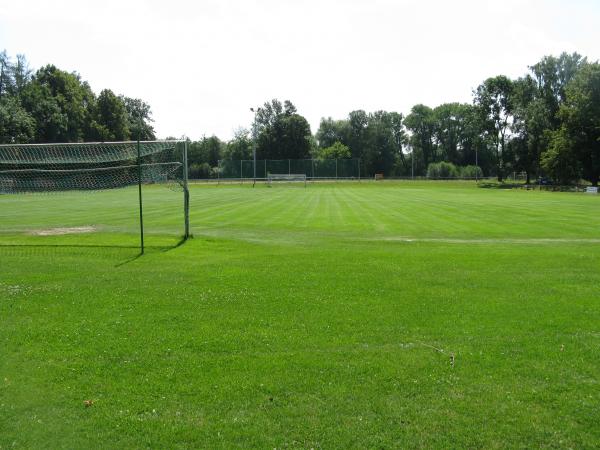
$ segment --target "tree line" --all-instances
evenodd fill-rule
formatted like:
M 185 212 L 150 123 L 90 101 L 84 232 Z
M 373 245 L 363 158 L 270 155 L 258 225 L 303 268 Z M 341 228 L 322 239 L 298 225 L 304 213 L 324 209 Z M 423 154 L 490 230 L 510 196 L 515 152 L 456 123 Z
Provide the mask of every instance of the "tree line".
M 0 54 L 0 143 L 51 143 L 55 142 L 118 141 L 134 139 L 150 140 L 155 139 L 150 106 L 142 100 L 121 95 L 116 95 L 111 89 L 104 89 L 96 96 L 87 82 L 82 80 L 79 74 L 66 72 L 52 65 L 46 65 L 33 73 L 24 55 L 17 55 L 13 61 L 3 50 Z
M 257 110 L 251 132 L 241 128 L 229 142 L 223 142 L 213 136 L 192 144 L 199 159 L 193 165 L 196 176 L 215 176 L 217 159 L 250 159 L 255 141 L 258 159 L 341 158 L 360 158 L 362 174 L 382 173 L 388 176 L 409 176 L 454 177 L 496 176 L 501 182 L 508 173 L 524 171 L 527 183 L 542 177 L 564 185 L 585 180 L 597 186 L 600 174 L 600 65 L 576 53 L 557 56 L 547 56 L 528 68 L 528 72 L 516 79 L 500 75 L 486 79 L 474 90 L 472 103 L 446 103 L 432 108 L 422 104 L 415 105 L 406 116 L 399 112 L 354 110 L 345 119 L 322 118 L 318 129 L 313 136 L 307 121 L 290 101 L 271 100 Z
M 360 158 L 362 174 L 382 173 L 389 176 L 497 176 L 500 181 L 510 172 L 525 172 L 528 182 L 543 176 L 563 185 L 586 180 L 597 186 L 600 175 L 600 65 L 576 53 L 558 56 L 547 56 L 528 68 L 527 73 L 516 79 L 500 75 L 486 79 L 474 90 L 471 103 L 447 103 L 434 107 L 418 104 L 406 115 L 399 112 L 354 110 L 344 119 L 322 118 L 314 136 L 308 123 L 291 101 L 270 100 L 257 109 L 251 129 L 239 128 L 228 142 L 212 135 L 189 143 L 190 177 L 216 177 L 220 159 L 251 159 L 255 144 L 258 159 Z M 118 96 L 106 88 L 97 97 L 78 74 L 64 72 L 51 65 L 43 67 L 33 74 L 22 54 L 13 61 L 4 52 L 0 54 L 0 142 L 62 142 L 123 140 L 135 138 L 139 132 L 142 139 L 154 139 L 150 106 L 141 100 Z
M 458 174 L 471 176 L 476 172 L 496 176 L 501 181 L 507 172 L 525 172 L 528 183 L 534 177 L 544 176 L 564 185 L 584 179 L 597 186 L 600 173 L 600 66 L 597 62 L 591 63 L 577 53 L 564 53 L 557 57 L 549 56 L 529 67 L 529 73 L 515 80 L 502 75 L 486 79 L 474 90 L 472 103 L 446 103 L 433 108 L 420 104 L 414 106 L 408 115 L 383 111 L 368 113 L 361 110 L 350 112 L 347 118 L 342 120 L 322 119 L 316 137 L 319 149 L 329 148 L 336 143 L 346 146 L 352 156 L 363 159 L 366 172 L 380 172 L 390 175 L 405 176 L 412 173 L 419 175 L 442 171 L 441 175 Z

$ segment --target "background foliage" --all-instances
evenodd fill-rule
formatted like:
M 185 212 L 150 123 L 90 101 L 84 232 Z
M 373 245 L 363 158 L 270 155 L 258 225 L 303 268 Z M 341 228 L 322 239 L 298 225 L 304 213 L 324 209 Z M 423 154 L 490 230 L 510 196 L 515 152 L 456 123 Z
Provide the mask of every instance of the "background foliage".
M 219 159 L 251 160 L 255 144 L 258 159 L 360 158 L 362 174 L 383 173 L 387 176 L 424 176 L 439 170 L 441 161 L 453 165 L 460 176 L 477 173 L 487 176 L 497 176 L 501 182 L 508 172 L 524 172 L 528 182 L 539 177 L 549 178 L 557 183 L 568 184 L 585 180 L 597 186 L 600 174 L 600 65 L 576 53 L 547 56 L 529 68 L 525 75 L 515 80 L 500 75 L 486 79 L 474 90 L 472 103 L 446 103 L 433 108 L 422 104 L 414 105 L 406 116 L 398 112 L 353 110 L 343 119 L 323 117 L 314 135 L 309 124 L 291 101 L 270 100 L 256 110 L 252 131 L 240 127 L 227 143 L 215 136 L 206 136 L 190 144 L 190 177 L 217 177 Z M 12 60 L 4 50 L 0 55 L 0 143 L 106 141 L 136 139 L 155 139 L 150 106 L 142 100 L 116 94 L 105 88 L 97 95 L 77 73 L 67 73 L 50 64 L 33 72 L 22 54 Z M 468 166 L 479 166 L 468 170 L 458 169 Z

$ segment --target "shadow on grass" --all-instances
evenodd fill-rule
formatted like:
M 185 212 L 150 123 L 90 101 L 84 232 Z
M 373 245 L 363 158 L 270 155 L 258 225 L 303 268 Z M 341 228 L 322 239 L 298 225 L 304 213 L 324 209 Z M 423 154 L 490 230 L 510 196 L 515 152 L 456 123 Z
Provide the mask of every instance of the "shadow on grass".
M 177 243 L 172 246 L 164 247 L 164 250 L 162 251 L 167 252 L 173 250 L 181 246 L 185 243 L 190 239 L 193 239 L 193 234 L 188 237 L 187 238 L 183 236 L 179 239 Z
M 153 247 L 145 246 L 145 249 L 149 249 L 164 252 L 168 252 L 177 248 L 183 245 L 189 238 L 181 237 L 177 243 L 171 246 L 157 246 Z M 134 261 L 145 255 L 140 252 L 138 254 L 131 258 L 120 263 L 115 265 L 115 267 L 120 267 L 124 265 Z M 194 236 L 190 236 L 191 239 Z
M 517 183 L 495 182 L 481 182 L 477 184 L 479 188 L 490 189 L 511 189 L 524 187 L 522 183 Z

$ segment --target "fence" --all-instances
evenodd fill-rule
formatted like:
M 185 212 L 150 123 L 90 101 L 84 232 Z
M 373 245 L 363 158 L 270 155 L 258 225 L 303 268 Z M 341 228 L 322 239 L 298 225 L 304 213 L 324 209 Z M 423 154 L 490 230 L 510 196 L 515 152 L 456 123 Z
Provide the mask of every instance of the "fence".
M 307 159 L 257 160 L 254 168 L 254 160 L 219 160 L 218 165 L 218 177 L 224 179 L 266 179 L 269 174 L 300 174 L 304 175 L 309 179 L 336 179 L 340 178 L 351 179 L 361 177 L 360 168 L 360 159 L 355 158 L 351 159 Z

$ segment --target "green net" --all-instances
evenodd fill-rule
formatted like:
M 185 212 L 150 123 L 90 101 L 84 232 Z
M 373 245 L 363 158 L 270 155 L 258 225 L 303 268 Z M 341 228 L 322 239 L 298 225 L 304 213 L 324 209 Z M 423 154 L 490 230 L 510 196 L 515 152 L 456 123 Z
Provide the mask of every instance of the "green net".
M 94 143 L 60 144 L 6 145 L 0 146 L 0 193 L 9 194 L 28 192 L 54 192 L 76 190 L 88 191 L 120 188 L 136 184 L 140 181 L 145 184 L 164 183 L 171 187 L 180 186 L 183 176 L 183 164 L 178 141 L 151 141 L 139 143 L 139 159 L 138 157 L 138 142 Z

